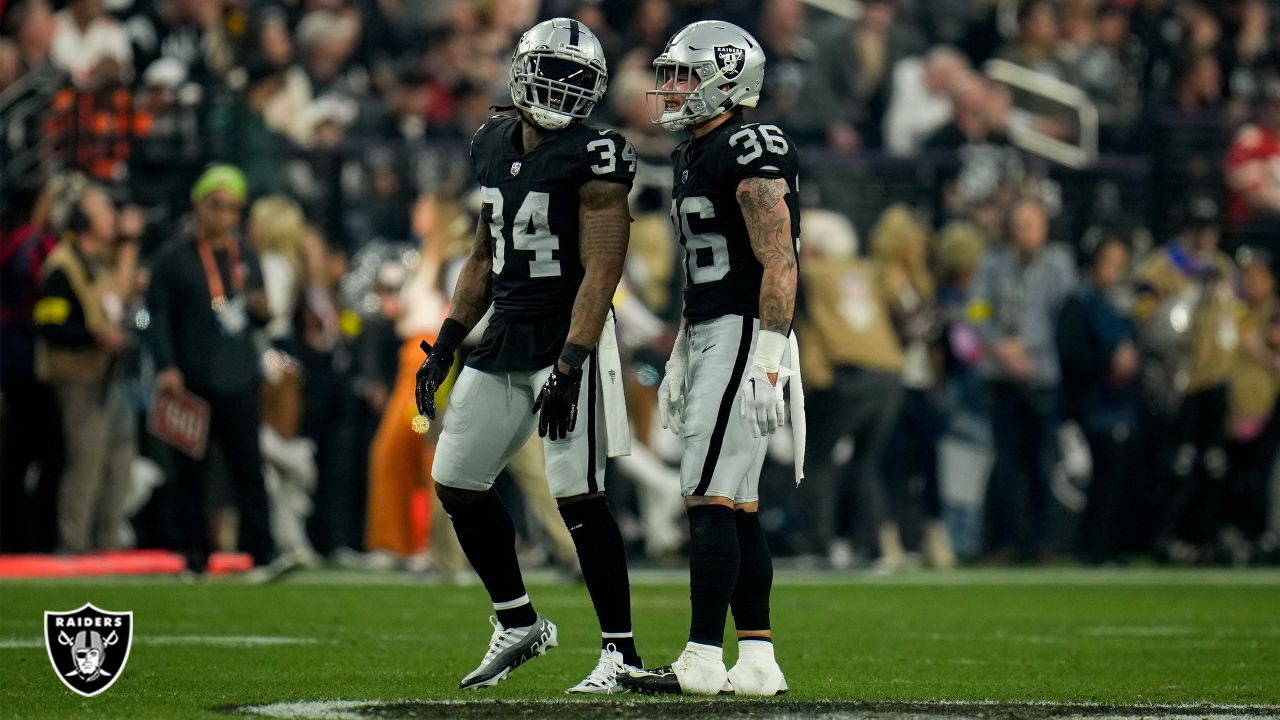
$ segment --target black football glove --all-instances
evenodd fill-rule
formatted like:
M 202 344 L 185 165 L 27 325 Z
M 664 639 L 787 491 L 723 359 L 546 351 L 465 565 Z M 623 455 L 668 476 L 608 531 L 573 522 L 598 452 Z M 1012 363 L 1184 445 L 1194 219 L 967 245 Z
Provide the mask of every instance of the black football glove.
M 435 349 L 424 339 L 419 346 L 427 355 L 416 374 L 415 396 L 418 412 L 432 420 L 436 419 L 435 395 L 440 385 L 445 381 L 454 362 L 454 351 L 437 343 Z
M 580 368 L 574 369 L 568 374 L 562 373 L 557 364 L 546 381 L 532 407 L 532 412 L 536 414 L 541 411 L 539 419 L 539 436 L 559 440 L 566 438 L 576 427 L 577 409 L 582 372 Z

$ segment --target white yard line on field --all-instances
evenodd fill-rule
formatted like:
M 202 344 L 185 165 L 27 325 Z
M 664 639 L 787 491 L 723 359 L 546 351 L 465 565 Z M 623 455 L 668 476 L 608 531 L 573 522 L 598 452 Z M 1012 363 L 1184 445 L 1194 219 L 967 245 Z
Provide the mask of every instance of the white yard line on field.
M 135 636 L 135 643 L 147 645 L 202 645 L 228 647 L 257 647 L 290 645 L 313 644 L 319 641 L 312 638 L 272 636 L 257 636 L 253 635 L 239 636 L 169 635 Z M 0 638 L 0 649 L 21 649 L 44 648 L 44 640 L 28 638 Z

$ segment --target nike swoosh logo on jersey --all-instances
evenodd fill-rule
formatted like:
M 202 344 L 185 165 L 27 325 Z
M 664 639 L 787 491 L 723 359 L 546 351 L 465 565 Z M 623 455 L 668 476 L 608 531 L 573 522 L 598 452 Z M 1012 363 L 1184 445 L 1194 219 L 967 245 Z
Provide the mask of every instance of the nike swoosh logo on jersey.
M 711 348 L 715 347 L 716 344 L 711 344 L 702 350 L 701 352 L 704 353 L 711 349 Z

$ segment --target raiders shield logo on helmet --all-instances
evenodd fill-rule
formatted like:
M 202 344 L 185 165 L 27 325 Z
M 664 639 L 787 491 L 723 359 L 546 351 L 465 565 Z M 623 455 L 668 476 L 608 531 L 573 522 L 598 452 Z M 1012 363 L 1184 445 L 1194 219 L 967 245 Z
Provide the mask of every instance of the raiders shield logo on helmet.
M 731 45 L 725 46 L 715 46 L 715 55 L 720 68 L 723 74 L 726 79 L 735 79 L 741 71 L 745 54 L 745 50 Z
M 44 627 L 47 652 L 56 674 L 68 688 L 85 697 L 96 696 L 111 687 L 122 673 L 129 656 L 132 637 L 132 612 L 113 612 L 101 610 L 89 603 L 76 610 L 67 612 L 46 611 Z

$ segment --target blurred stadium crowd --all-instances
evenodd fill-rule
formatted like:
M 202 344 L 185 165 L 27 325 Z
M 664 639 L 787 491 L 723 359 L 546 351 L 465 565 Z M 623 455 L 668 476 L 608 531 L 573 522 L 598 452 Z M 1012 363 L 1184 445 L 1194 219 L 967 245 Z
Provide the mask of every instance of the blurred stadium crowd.
M 1275 563 L 1280 542 L 1280 469 L 1277 464 L 1280 328 L 1275 279 L 1280 226 L 1280 3 L 1258 0 L 635 0 L 20 0 L 3 4 L 0 86 L 3 427 L 0 551 L 76 553 L 133 546 L 178 548 L 199 565 L 202 547 L 243 547 L 262 565 L 278 557 L 459 573 L 464 561 L 426 490 L 432 445 L 409 430 L 419 340 L 437 331 L 476 220 L 466 141 L 496 105 L 508 105 L 507 62 L 515 39 L 538 19 L 566 15 L 590 25 L 609 52 L 610 93 L 591 121 L 619 128 L 639 150 L 631 253 L 616 304 L 637 453 L 611 467 L 611 500 L 636 551 L 658 561 L 679 555 L 684 527 L 672 460 L 678 440 L 655 427 L 654 394 L 678 318 L 683 272 L 667 218 L 673 138 L 649 124 L 642 95 L 652 84 L 651 62 L 673 30 L 696 19 L 726 18 L 755 32 L 769 58 L 763 99 L 753 118 L 782 125 L 803 148 L 802 290 L 797 324 L 809 396 L 809 481 L 791 489 L 789 467 L 766 464 L 763 517 L 775 552 L 815 566 L 899 568 L 916 562 L 1158 559 L 1178 563 Z M 229 297 L 246 296 L 250 322 L 231 326 L 205 303 L 180 300 L 204 288 L 193 250 L 187 274 L 173 248 L 219 217 L 242 225 L 248 278 L 236 277 Z M 540 444 L 531 443 L 511 467 L 502 493 L 527 509 L 527 559 L 572 568 L 574 551 L 541 478 Z M 1097 155 L 1073 168 L 1013 142 L 1028 133 L 1085 145 L 1080 117 L 1042 94 L 992 80 L 993 58 L 1033 72 L 1031 84 L 1078 88 L 1098 115 Z M 146 432 L 153 394 L 185 386 L 211 402 L 211 436 L 222 450 L 195 462 Z M 193 183 L 212 162 L 238 165 L 248 185 L 244 205 L 193 192 Z M 69 317 L 65 299 L 82 289 L 67 264 L 93 269 L 95 310 Z M 39 356 L 64 351 L 92 359 L 63 373 Z

